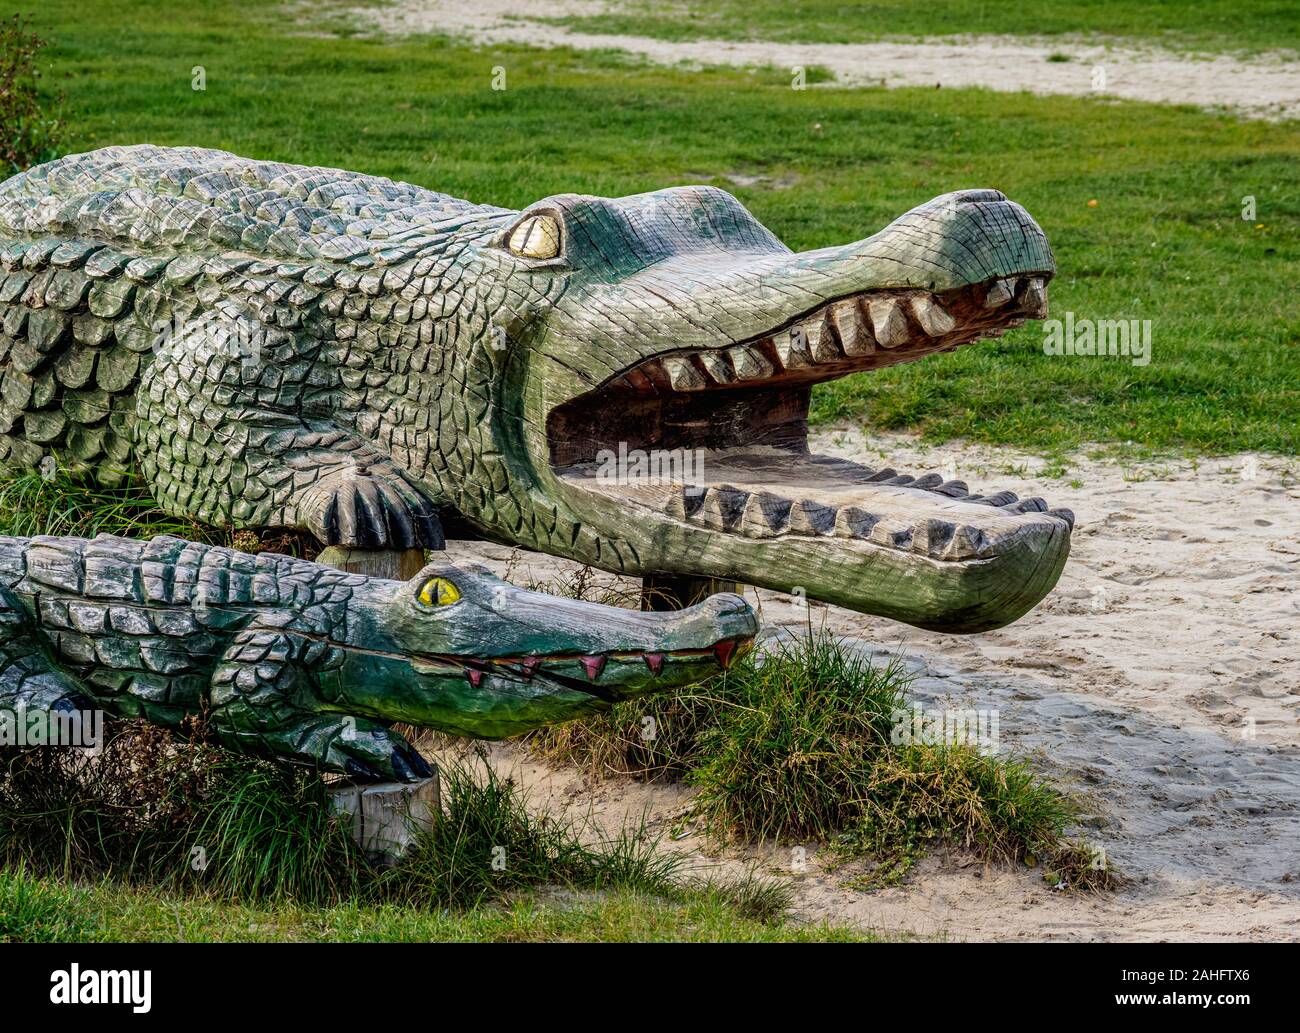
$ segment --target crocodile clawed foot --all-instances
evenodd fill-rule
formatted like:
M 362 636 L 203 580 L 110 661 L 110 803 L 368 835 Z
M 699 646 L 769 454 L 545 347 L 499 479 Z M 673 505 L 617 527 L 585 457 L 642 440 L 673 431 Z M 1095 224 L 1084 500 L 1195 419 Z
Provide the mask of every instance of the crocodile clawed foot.
M 433 774 L 429 764 L 403 737 L 385 728 L 366 722 L 357 722 L 356 726 L 345 729 L 332 743 L 325 763 L 345 772 L 357 781 L 384 781 L 414 782 Z
M 442 548 L 444 543 L 441 526 L 432 503 L 418 490 L 399 475 L 376 472 L 360 467 L 345 471 L 320 486 L 309 517 L 309 529 L 325 545 L 370 549 Z

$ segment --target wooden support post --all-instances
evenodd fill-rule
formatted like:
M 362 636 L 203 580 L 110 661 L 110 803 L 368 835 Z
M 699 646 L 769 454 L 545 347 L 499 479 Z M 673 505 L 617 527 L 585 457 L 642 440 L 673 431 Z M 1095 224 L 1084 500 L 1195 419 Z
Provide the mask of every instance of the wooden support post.
M 401 550 L 371 550 L 338 546 L 328 546 L 317 556 L 316 562 L 352 573 L 394 580 L 407 580 L 415 576 L 426 563 L 426 552 L 420 548 Z
M 352 838 L 370 858 L 380 864 L 391 865 L 397 863 L 417 840 L 417 830 L 429 828 L 440 810 L 439 782 L 436 769 L 433 776 L 414 783 L 383 783 L 371 785 L 345 785 L 330 791 L 333 809 L 347 819 Z
M 440 792 L 438 773 L 435 766 L 432 777 L 413 783 L 388 782 L 368 785 L 342 785 L 330 793 L 334 809 L 350 819 L 350 830 L 353 840 L 378 864 L 395 864 L 414 843 L 417 829 L 428 829 L 439 812 Z M 374 550 L 329 546 L 320 553 L 315 562 L 352 573 L 394 580 L 410 580 L 426 564 L 426 552 L 420 548 L 401 550 Z
M 699 603 L 712 594 L 729 592 L 743 594 L 743 586 L 738 582 L 724 579 L 659 573 L 648 573 L 643 577 L 640 608 L 644 611 L 666 611 L 680 609 Z

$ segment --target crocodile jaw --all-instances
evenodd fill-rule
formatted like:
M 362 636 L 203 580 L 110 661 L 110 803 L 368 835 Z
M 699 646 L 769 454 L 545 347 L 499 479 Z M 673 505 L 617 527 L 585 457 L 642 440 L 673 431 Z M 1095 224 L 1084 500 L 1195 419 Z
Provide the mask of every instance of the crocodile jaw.
M 734 345 L 657 353 L 550 414 L 550 447 L 556 484 L 571 510 L 605 532 L 624 569 L 730 578 L 948 632 L 975 632 L 1002 626 L 1025 614 L 1054 586 L 1068 554 L 1073 517 L 1068 511 L 1049 512 L 1041 499 L 1020 500 L 1012 493 L 973 497 L 964 483 L 934 474 L 914 477 L 807 453 L 806 411 L 812 383 L 943 352 L 1046 314 L 1047 269 L 938 292 L 892 288 L 841 297 Z
M 604 710 L 617 702 L 688 685 L 719 673 L 750 648 L 759 629 L 755 613 L 743 598 L 724 592 L 679 612 L 646 613 L 522 589 L 477 568 L 462 568 L 439 560 L 406 583 L 376 580 L 354 588 L 348 608 L 348 642 L 343 648 L 336 704 L 346 703 L 349 713 L 403 721 L 458 735 L 494 740 Z M 417 597 L 425 580 L 434 576 L 452 581 L 461 596 L 454 604 L 429 609 Z

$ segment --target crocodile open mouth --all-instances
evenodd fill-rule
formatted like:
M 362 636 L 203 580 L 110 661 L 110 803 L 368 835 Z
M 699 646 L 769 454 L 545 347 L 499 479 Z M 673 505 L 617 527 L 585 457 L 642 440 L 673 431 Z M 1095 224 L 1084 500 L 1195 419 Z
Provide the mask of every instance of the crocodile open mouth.
M 910 289 L 872 290 L 837 299 L 738 344 L 655 354 L 550 413 L 547 430 L 553 469 L 562 485 L 657 522 L 660 530 L 637 554 L 644 570 L 670 570 L 674 555 L 690 555 L 700 572 L 780 589 L 806 586 L 810 596 L 945 630 L 975 630 L 999 625 L 1027 610 L 1054 582 L 1066 555 L 1073 514 L 1009 492 L 972 493 L 967 483 L 932 473 L 905 474 L 808 452 L 807 415 L 812 384 L 953 349 L 1045 315 L 1050 269 L 939 292 Z M 913 586 L 864 607 L 862 579 Z M 838 568 L 824 578 L 826 564 Z
M 666 671 L 675 676 L 680 676 L 679 667 L 700 667 L 708 671 L 723 670 L 752 647 L 752 638 L 723 638 L 708 647 L 658 650 L 616 650 L 585 654 L 574 653 L 504 657 L 485 659 L 452 656 L 436 658 L 412 658 L 412 667 L 417 673 L 429 675 L 461 674 L 474 689 L 482 688 L 487 679 L 500 679 L 517 683 L 529 683 L 536 679 L 610 701 L 621 699 L 618 687 L 626 683 L 662 677 Z

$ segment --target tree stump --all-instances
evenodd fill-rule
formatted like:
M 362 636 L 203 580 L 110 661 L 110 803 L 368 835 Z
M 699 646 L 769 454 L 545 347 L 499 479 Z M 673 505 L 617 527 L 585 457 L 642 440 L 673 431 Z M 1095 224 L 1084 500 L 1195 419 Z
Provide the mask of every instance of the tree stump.
M 680 609 L 697 604 L 713 594 L 726 592 L 743 594 L 743 587 L 739 582 L 724 579 L 659 573 L 649 573 L 642 578 L 641 609 L 645 611 L 667 611 Z

